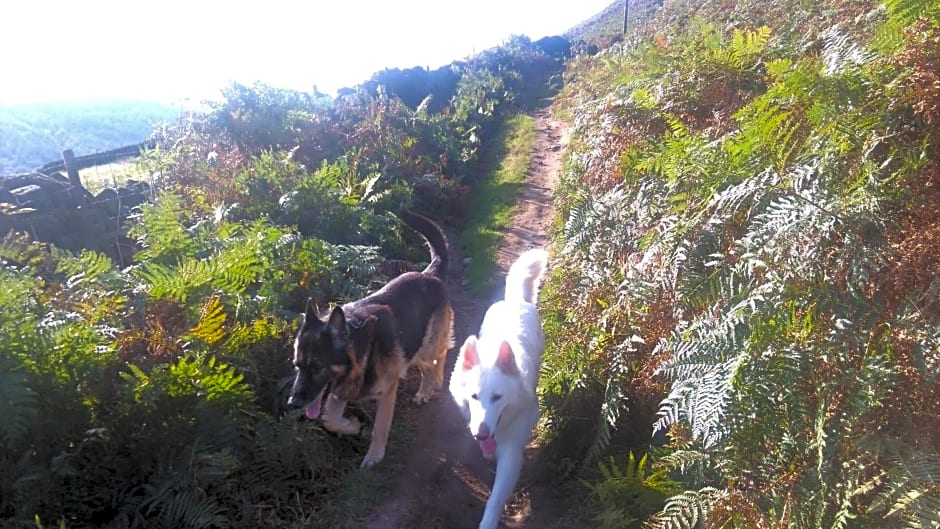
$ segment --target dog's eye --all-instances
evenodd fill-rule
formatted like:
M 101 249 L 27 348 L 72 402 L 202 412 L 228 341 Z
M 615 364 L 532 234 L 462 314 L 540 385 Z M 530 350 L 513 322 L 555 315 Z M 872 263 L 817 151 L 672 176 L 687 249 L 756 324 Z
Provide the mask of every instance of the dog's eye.
M 491 401 L 495 403 L 495 402 L 499 401 L 502 397 L 502 395 L 498 394 L 493 394 L 491 397 Z
M 471 398 L 475 400 L 479 400 L 479 397 L 477 393 L 475 393 L 471 395 Z

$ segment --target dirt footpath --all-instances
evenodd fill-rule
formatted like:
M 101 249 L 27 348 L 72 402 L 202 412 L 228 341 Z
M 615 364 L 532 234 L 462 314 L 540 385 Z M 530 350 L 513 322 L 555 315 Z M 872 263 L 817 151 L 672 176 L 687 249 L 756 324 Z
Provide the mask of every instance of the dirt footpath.
M 374 517 L 364 526 L 370 529 L 476 529 L 494 478 L 495 463 L 483 459 L 477 442 L 472 439 L 446 388 L 458 349 L 449 353 L 444 388 L 425 408 L 415 410 L 415 440 L 409 451 L 392 495 L 384 504 L 376 507 Z M 448 233 L 452 255 L 449 283 L 455 314 L 455 331 L 458 347 L 468 335 L 477 332 L 487 306 L 502 296 L 502 280 L 509 266 L 519 254 L 528 249 L 545 246 L 552 219 L 552 197 L 562 166 L 562 156 L 568 139 L 563 122 L 552 117 L 548 108 L 536 112 L 537 134 L 526 185 L 512 222 L 497 252 L 499 290 L 483 296 L 473 294 L 462 285 L 464 256 L 454 233 Z M 520 481 L 513 499 L 503 515 L 502 524 L 510 528 L 540 529 L 549 527 L 559 508 L 552 488 L 533 479 L 532 457 L 538 448 L 530 447 Z M 405 395 L 412 395 L 418 386 L 418 376 L 411 376 L 405 385 Z M 398 406 L 412 406 L 410 399 L 400 398 Z

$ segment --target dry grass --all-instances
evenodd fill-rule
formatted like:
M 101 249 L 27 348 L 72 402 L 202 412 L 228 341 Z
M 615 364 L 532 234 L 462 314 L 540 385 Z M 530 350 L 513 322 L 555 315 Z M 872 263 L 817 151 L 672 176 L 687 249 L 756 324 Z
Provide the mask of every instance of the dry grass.
M 124 184 L 130 179 L 134 179 L 141 180 L 146 178 L 146 175 L 142 174 L 136 164 L 136 158 L 127 158 L 104 165 L 96 166 L 80 170 L 79 175 L 85 188 L 94 193 L 95 193 L 107 187 L 117 187 Z

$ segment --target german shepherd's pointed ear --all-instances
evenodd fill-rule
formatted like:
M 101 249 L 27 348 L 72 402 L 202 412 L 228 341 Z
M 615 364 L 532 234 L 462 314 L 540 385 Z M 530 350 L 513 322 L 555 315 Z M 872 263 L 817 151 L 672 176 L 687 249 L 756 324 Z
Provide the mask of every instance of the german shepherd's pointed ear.
M 519 371 L 513 352 L 509 344 L 504 340 L 500 345 L 496 362 L 496 366 L 506 375 L 518 375 Z
M 319 310 L 316 303 L 312 297 L 309 297 L 306 303 L 304 318 L 304 323 L 309 324 L 314 320 L 319 321 Z
M 335 306 L 328 320 L 327 325 L 339 334 L 344 336 L 347 332 L 346 317 L 340 306 Z

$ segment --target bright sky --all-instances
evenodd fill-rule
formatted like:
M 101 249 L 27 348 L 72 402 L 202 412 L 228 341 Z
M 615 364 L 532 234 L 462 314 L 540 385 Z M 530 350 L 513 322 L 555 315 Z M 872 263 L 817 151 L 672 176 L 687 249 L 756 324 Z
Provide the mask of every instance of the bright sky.
M 275 0 L 211 2 L 207 0 L 7 0 L 0 7 L 0 103 L 10 103 L 86 99 L 146 99 L 171 103 L 187 97 L 194 101 L 217 97 L 220 89 L 232 80 L 247 83 L 259 80 L 278 87 L 310 91 L 315 83 L 324 93 L 360 83 L 382 68 L 424 66 L 434 68 L 499 44 L 512 34 L 524 34 L 534 39 L 560 33 L 600 11 L 613 0 L 463 0 L 341 0 L 333 3 L 320 0 Z

